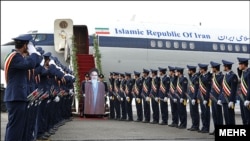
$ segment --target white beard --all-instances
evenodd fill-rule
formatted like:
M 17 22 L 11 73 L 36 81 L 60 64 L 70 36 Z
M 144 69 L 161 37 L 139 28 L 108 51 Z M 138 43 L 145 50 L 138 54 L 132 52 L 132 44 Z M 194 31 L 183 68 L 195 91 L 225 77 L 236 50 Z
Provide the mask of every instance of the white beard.
M 92 79 L 91 81 L 94 88 L 96 88 L 98 83 L 97 79 Z

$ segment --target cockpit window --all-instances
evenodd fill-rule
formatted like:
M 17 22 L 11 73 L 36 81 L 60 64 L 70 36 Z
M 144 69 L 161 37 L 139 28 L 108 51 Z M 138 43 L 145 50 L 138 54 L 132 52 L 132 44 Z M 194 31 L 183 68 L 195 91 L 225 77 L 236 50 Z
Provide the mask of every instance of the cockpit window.
M 39 42 L 45 40 L 46 39 L 46 35 L 42 34 L 38 34 L 36 35 L 34 40 L 36 41 L 34 42 Z

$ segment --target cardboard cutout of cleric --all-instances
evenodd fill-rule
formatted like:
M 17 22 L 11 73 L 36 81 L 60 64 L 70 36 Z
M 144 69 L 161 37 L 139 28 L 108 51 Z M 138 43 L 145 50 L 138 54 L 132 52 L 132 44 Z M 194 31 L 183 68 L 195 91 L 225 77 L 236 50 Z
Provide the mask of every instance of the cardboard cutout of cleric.
M 105 93 L 105 87 L 103 83 L 99 81 L 98 80 L 98 70 L 94 68 L 90 72 L 90 76 L 91 80 L 85 83 L 85 97 L 84 110 L 84 114 L 87 115 L 103 115 L 105 112 L 105 101 L 104 97 Z

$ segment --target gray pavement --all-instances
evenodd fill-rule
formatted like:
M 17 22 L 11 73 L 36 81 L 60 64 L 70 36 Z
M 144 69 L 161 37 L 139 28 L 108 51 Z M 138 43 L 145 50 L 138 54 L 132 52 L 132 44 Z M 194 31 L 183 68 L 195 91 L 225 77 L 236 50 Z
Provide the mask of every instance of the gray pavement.
M 77 115 L 74 115 L 73 121 L 68 122 L 59 128 L 55 135 L 50 136 L 49 140 L 54 141 L 70 141 L 93 140 L 120 140 L 124 141 L 129 140 L 127 141 L 136 140 L 151 140 L 158 141 L 165 140 L 172 141 L 170 140 L 179 141 L 187 140 L 190 141 L 213 141 L 215 137 L 206 133 L 199 133 L 195 131 L 189 131 L 185 129 L 179 129 L 174 127 L 170 127 L 166 125 L 159 125 L 146 123 L 111 120 L 106 117 L 102 118 L 81 118 Z M 5 130 L 7 122 L 7 113 L 1 112 L 1 141 L 4 141 Z M 237 104 L 236 106 L 236 124 L 241 124 L 241 119 L 239 109 Z M 188 111 L 188 123 L 187 128 L 191 127 L 191 121 L 190 116 Z M 212 119 L 211 117 L 210 127 L 210 131 L 214 130 L 213 123 Z M 134 105 L 133 107 L 134 119 L 136 119 L 136 113 Z M 169 123 L 171 123 L 171 115 L 169 112 Z

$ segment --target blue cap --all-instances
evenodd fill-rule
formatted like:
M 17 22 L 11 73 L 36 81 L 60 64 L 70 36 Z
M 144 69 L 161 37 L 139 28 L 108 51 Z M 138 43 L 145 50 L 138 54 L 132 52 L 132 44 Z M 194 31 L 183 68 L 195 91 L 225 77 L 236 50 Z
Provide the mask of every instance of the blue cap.
M 190 70 L 195 70 L 196 68 L 196 66 L 187 65 L 187 68 Z
M 209 64 L 203 64 L 199 63 L 198 66 L 203 69 L 207 69 L 208 65 Z
M 131 76 L 131 73 L 125 72 L 126 77 L 127 76 Z
M 211 67 L 219 67 L 220 65 L 221 64 L 211 61 L 210 60 Z
M 43 54 L 44 57 L 51 57 L 51 52 L 46 52 L 48 53 Z
M 44 53 L 44 49 L 43 51 L 42 47 L 36 47 L 36 49 L 42 56 Z
M 140 72 L 134 71 L 134 75 L 140 76 Z
M 11 39 L 15 40 L 24 41 L 28 41 L 32 40 L 33 37 L 29 34 L 24 34 L 20 35 L 17 37 Z
M 167 70 L 167 68 L 164 68 L 158 67 L 159 71 L 164 72 L 168 71 Z
M 184 68 L 179 67 L 175 67 L 176 71 L 179 72 L 183 72 Z
M 233 62 L 228 61 L 224 60 L 222 60 L 223 65 L 226 66 L 224 65 L 228 66 L 232 66 Z
M 151 69 L 150 68 L 151 72 L 156 74 L 157 72 L 158 71 L 154 69 Z
M 243 58 L 237 57 L 237 58 L 239 62 L 239 64 L 246 64 L 244 63 L 248 64 L 248 60 L 250 60 L 250 58 Z
M 175 67 L 169 66 L 168 65 L 169 71 L 175 71 Z
M 119 75 L 119 73 L 117 72 L 113 72 L 113 75 Z
M 149 73 L 149 70 L 145 69 L 143 69 L 143 73 Z
M 104 78 L 104 75 L 102 74 L 99 75 L 100 78 Z

